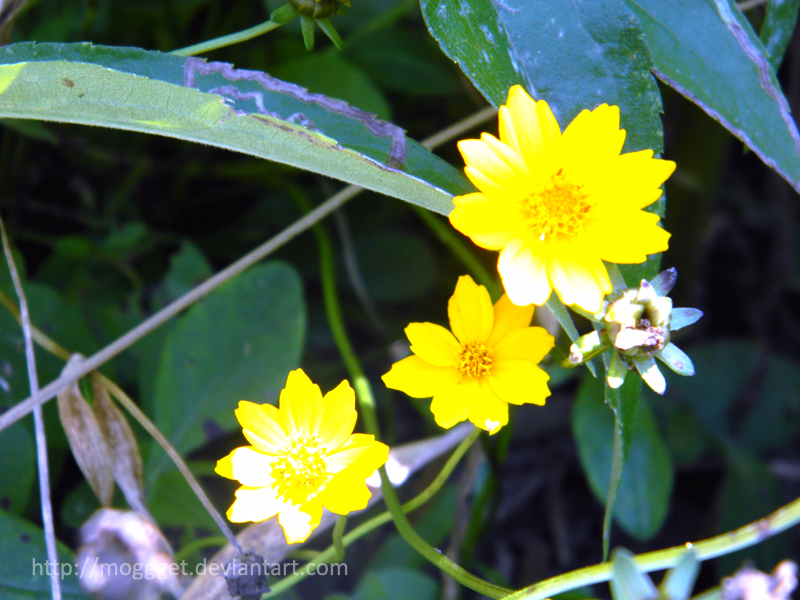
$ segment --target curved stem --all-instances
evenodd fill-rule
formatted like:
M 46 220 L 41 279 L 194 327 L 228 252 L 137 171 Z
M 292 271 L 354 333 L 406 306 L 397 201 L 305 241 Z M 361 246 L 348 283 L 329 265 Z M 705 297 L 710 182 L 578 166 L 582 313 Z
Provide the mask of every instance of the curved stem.
M 270 19 L 262 24 L 231 34 L 203 42 L 184 48 L 171 51 L 170 54 L 188 57 L 236 44 L 262 35 L 279 27 L 285 23 L 276 23 Z
M 346 526 L 348 518 L 346 515 L 340 515 L 334 527 L 332 535 L 334 551 L 335 555 L 333 559 L 334 561 L 339 562 L 343 560 L 345 555 L 345 550 L 343 542 L 343 536 Z
M 313 229 L 319 245 L 323 295 L 326 312 L 334 339 L 352 380 L 360 413 L 364 419 L 365 429 L 379 440 L 380 435 L 374 400 L 370 384 L 363 371 L 347 335 L 336 291 L 332 245 L 322 225 L 316 224 Z M 386 504 L 399 533 L 413 548 L 438 568 L 466 587 L 493 598 L 501 598 L 512 590 L 493 585 L 471 574 L 437 550 L 417 534 L 406 518 L 394 489 L 383 466 L 379 470 L 381 477 L 381 486 Z M 302 205 L 306 200 L 298 196 L 298 200 Z
M 649 572 L 671 568 L 677 565 L 687 548 L 692 548 L 697 559 L 701 561 L 724 555 L 752 546 L 793 526 L 800 523 L 800 497 L 794 501 L 761 519 L 738 529 L 698 542 L 638 555 L 634 559 L 641 572 Z M 596 583 L 607 581 L 611 578 L 612 565 L 608 562 L 580 569 L 548 579 L 523 589 L 508 597 L 507 600 L 540 600 L 567 591 Z
M 428 487 L 411 500 L 402 505 L 402 512 L 408 513 L 418 508 L 430 500 L 441 488 L 447 480 L 457 465 L 481 433 L 480 429 L 475 428 L 459 445 L 450 456 L 442 469 Z M 393 516 L 387 511 L 368 520 L 343 537 L 342 543 L 345 548 L 357 540 L 379 527 L 391 521 Z M 289 576 L 277 582 L 271 584 L 271 592 L 263 598 L 269 598 L 285 591 L 303 580 L 309 573 L 310 565 L 306 565 L 304 569 Z M 314 561 L 314 565 L 335 560 L 336 552 L 336 546 L 332 545 L 325 550 L 316 554 Z

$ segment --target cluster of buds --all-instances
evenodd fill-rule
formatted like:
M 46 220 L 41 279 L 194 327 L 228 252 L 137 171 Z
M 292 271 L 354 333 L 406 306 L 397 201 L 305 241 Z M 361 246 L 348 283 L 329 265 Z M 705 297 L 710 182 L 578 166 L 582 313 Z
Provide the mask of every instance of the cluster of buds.
M 671 298 L 666 296 L 674 286 L 677 278 L 677 271 L 673 268 L 659 274 L 650 282 L 643 280 L 638 288 L 629 288 L 607 303 L 601 313 L 603 327 L 580 338 L 571 346 L 569 361 L 572 365 L 577 365 L 609 349 L 614 349 L 608 371 L 607 380 L 610 387 L 617 388 L 622 385 L 629 370 L 635 369 L 646 383 L 657 393 L 663 394 L 666 388 L 666 382 L 654 359 L 659 359 L 676 373 L 686 376 L 695 375 L 694 367 L 690 358 L 671 341 L 671 333 L 694 323 L 703 315 L 702 311 L 692 308 L 673 308 Z

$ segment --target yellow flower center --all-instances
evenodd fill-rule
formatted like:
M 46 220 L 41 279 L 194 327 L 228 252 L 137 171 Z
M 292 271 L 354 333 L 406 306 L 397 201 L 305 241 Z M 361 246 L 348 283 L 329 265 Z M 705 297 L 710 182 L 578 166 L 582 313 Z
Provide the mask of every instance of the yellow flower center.
M 317 435 L 300 434 L 294 437 L 288 446 L 279 453 L 279 457 L 272 465 L 272 475 L 275 481 L 274 486 L 279 495 L 292 502 L 298 504 L 303 503 L 314 496 L 327 479 L 327 465 L 325 459 L 326 449 Z
M 492 359 L 490 355 L 492 350 L 481 343 L 471 342 L 464 345 L 459 358 L 458 368 L 460 372 L 470 377 L 482 377 L 489 374 L 491 370 Z
M 527 220 L 528 230 L 538 236 L 542 241 L 548 237 L 561 235 L 572 237 L 580 233 L 594 205 L 588 201 L 588 195 L 583 189 L 583 185 L 572 182 L 563 174 L 564 170 L 560 169 L 537 190 L 532 193 L 523 201 L 527 214 Z

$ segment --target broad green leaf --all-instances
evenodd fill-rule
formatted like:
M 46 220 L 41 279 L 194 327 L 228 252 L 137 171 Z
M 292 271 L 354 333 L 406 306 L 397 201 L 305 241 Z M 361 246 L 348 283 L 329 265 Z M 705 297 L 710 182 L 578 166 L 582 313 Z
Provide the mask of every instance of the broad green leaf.
M 50 578 L 48 572 L 48 561 L 43 532 L 33 524 L 0 510 L 0 588 L 0 596 L 5 600 L 47 600 L 51 598 Z M 76 574 L 76 563 L 71 552 L 64 545 L 58 544 L 58 553 L 62 576 L 61 587 L 63 597 L 67 599 L 88 599 L 89 595 L 81 589 Z
M 0 117 L 47 120 L 125 129 L 203 143 L 274 160 L 346 181 L 446 214 L 452 209 L 452 196 L 474 190 L 462 173 L 406 137 L 401 129 L 337 100 L 307 93 L 303 88 L 282 82 L 260 72 L 234 68 L 228 64 L 128 48 L 94 46 L 87 44 L 42 44 L 22 43 L 0 48 Z
M 623 469 L 613 513 L 615 521 L 628 533 L 638 539 L 646 539 L 653 536 L 660 528 L 667 513 L 673 478 L 673 467 L 666 447 L 662 440 L 649 405 L 643 397 L 639 402 L 629 452 Z M 613 412 L 603 403 L 603 381 L 586 377 L 579 391 L 573 408 L 572 425 L 582 466 L 592 491 L 601 502 L 606 502 L 612 463 L 612 450 L 615 422 Z
M 800 137 L 786 101 L 763 47 L 747 21 L 729 0 L 627 0 L 638 16 L 653 58 L 656 76 L 694 102 L 746 144 L 768 165 L 773 168 L 800 192 Z
M 170 332 L 163 347 L 154 386 L 154 422 L 180 453 L 186 453 L 222 433 L 236 428 L 234 412 L 240 399 L 261 403 L 276 400 L 290 370 L 298 367 L 305 331 L 305 307 L 300 280 L 295 271 L 284 263 L 272 262 L 252 268 L 193 306 Z M 146 465 L 146 477 L 151 483 L 169 462 L 165 454 L 152 443 L 153 450 Z
M 770 357 L 767 366 L 767 371 L 756 402 L 751 411 L 746 417 L 739 440 L 741 444 L 755 451 L 766 451 L 792 440 L 800 435 L 800 373 L 797 362 L 777 357 Z
M 787 47 L 796 25 L 800 8 L 800 0 L 768 0 L 766 16 L 761 29 L 759 37 L 764 46 L 772 68 L 777 72 L 782 62 Z
M 0 472 L 3 476 L 0 480 L 0 510 L 21 514 L 29 505 L 29 501 L 36 481 L 36 472 L 35 449 L 33 436 L 23 423 L 17 423 L 0 433 Z
M 400 302 L 423 298 L 439 278 L 439 263 L 436 255 L 430 245 L 424 238 L 400 231 L 383 229 L 370 231 L 355 240 L 355 252 L 359 270 L 370 297 L 377 302 Z
M 699 425 L 714 436 L 728 436 L 732 435 L 731 422 L 733 405 L 740 393 L 756 375 L 759 363 L 762 359 L 762 353 L 755 345 L 733 340 L 723 341 L 697 346 L 687 350 L 695 366 L 696 375 L 692 377 L 681 377 L 664 368 L 669 397 L 676 403 L 681 403 L 689 407 L 694 414 Z
M 582 109 L 593 109 L 602 103 L 618 105 L 621 111 L 622 127 L 627 130 L 626 151 L 652 149 L 657 153 L 662 150 L 661 102 L 656 83 L 650 73 L 651 60 L 636 18 L 624 3 L 608 0 L 587 3 L 576 0 L 557 0 L 530 2 L 519 0 L 422 0 L 421 4 L 426 24 L 446 54 L 458 64 L 490 103 L 497 106 L 505 103 L 509 88 L 516 83 L 524 86 L 535 98 L 547 100 L 563 129 Z

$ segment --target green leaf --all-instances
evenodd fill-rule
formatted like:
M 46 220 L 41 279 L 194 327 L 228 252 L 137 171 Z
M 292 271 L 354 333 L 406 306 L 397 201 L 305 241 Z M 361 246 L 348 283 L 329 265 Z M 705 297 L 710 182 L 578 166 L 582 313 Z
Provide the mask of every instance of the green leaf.
M 359 583 L 355 593 L 351 596 L 352 600 L 395 600 L 399 598 L 414 598 L 418 600 L 434 600 L 440 596 L 439 584 L 434 579 L 418 570 L 405 567 L 390 567 L 367 572 Z
M 379 31 L 354 43 L 345 50 L 345 55 L 368 72 L 371 79 L 388 90 L 428 97 L 455 94 L 459 89 L 456 72 L 449 63 L 438 51 L 435 41 L 429 38 L 422 38 L 409 36 L 401 30 L 392 28 Z
M 361 70 L 345 59 L 339 50 L 330 49 L 324 52 L 301 54 L 300 58 L 280 64 L 273 74 L 277 77 L 292 82 L 307 88 L 310 92 L 323 94 L 344 100 L 351 105 L 375 114 L 382 120 L 391 120 L 391 110 L 383 94 Z
M 761 29 L 759 37 L 764 46 L 772 68 L 777 72 L 782 62 L 787 47 L 797 22 L 800 5 L 800 0 L 768 0 L 766 16 Z
M 800 371 L 796 362 L 776 357 L 769 357 L 766 375 L 756 402 L 744 423 L 739 441 L 744 446 L 755 451 L 764 451 L 772 449 L 797 437 L 800 432 Z
M 694 551 L 690 547 L 682 556 L 677 565 L 666 574 L 662 583 L 659 587 L 659 597 L 665 600 L 688 600 L 694 587 L 700 568 L 700 563 L 697 559 Z
M 406 137 L 401 129 L 336 100 L 306 93 L 303 89 L 255 71 L 234 69 L 231 65 L 141 50 L 76 44 L 43 44 L 21 43 L 0 48 L 0 117 L 25 118 L 110 127 L 161 135 L 213 145 L 296 166 L 397 197 L 446 215 L 452 210 L 452 195 L 468 193 L 474 189 L 459 171 Z
M 171 331 L 163 347 L 154 387 L 154 422 L 178 450 L 184 454 L 236 426 L 234 411 L 242 398 L 259 403 L 274 401 L 285 384 L 289 371 L 298 366 L 304 338 L 305 324 L 305 307 L 300 280 L 295 271 L 284 263 L 272 262 L 252 268 L 193 306 Z M 147 458 L 146 479 L 152 483 L 169 462 L 163 451 L 156 450 Z
M 729 0 L 627 0 L 640 20 L 655 66 L 655 73 L 663 81 L 694 102 L 746 144 L 768 165 L 773 168 L 800 192 L 800 137 L 783 94 L 761 44 L 747 21 Z
M 355 240 L 355 252 L 359 270 L 371 298 L 377 302 L 403 302 L 424 297 L 440 278 L 438 257 L 425 239 L 399 230 L 382 229 L 369 231 Z
M 628 456 L 623 469 L 613 513 L 615 521 L 630 535 L 643 540 L 653 536 L 660 528 L 666 515 L 673 482 L 673 467 L 666 447 L 659 432 L 647 401 L 643 397 L 638 403 Z M 614 415 L 603 402 L 603 381 L 586 377 L 579 391 L 573 408 L 572 425 L 582 466 L 592 491 L 601 502 L 606 503 L 612 462 L 612 449 L 615 427 Z
M 636 18 L 625 4 L 611 0 L 602 0 L 589 3 L 576 0 L 556 0 L 533 2 L 498 0 L 422 0 L 421 5 L 426 23 L 446 54 L 458 64 L 490 103 L 497 106 L 505 103 L 509 88 L 515 84 L 523 85 L 535 98 L 547 100 L 563 129 L 582 109 L 592 109 L 603 103 L 619 105 L 621 112 L 622 127 L 627 130 L 626 151 L 653 149 L 657 154 L 662 150 L 661 101 L 657 86 L 650 73 L 651 59 Z
M 47 600 L 51 598 L 50 580 L 47 569 L 48 561 L 43 532 L 32 524 L 8 513 L 0 511 L 0 586 L 0 596 L 5 600 Z M 88 599 L 89 595 L 82 590 L 77 580 L 74 556 L 66 547 L 58 543 L 58 554 L 61 565 L 61 588 L 63 597 L 69 599 Z
M 638 569 L 634 561 L 634 557 L 632 553 L 622 548 L 618 548 L 614 552 L 612 559 L 612 577 L 610 583 L 613 600 L 655 600 L 658 596 L 658 592 L 649 577 Z
M 20 514 L 29 506 L 29 502 L 36 478 L 36 469 L 35 450 L 33 437 L 23 423 L 18 423 L 0 433 L 0 472 L 3 476 L 0 480 L 0 509 Z

